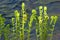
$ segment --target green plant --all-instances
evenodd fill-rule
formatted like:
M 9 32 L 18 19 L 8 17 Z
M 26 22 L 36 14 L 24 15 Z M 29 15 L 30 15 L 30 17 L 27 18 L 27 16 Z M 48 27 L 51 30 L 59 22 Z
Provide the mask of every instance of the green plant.
M 48 34 L 47 36 L 48 32 L 48 26 L 49 28 L 48 23 L 49 17 L 47 13 L 47 8 L 48 7 L 44 6 L 44 19 L 43 20 L 44 24 L 43 22 L 44 28 L 43 26 L 44 29 L 43 30 L 44 36 L 43 34 L 44 40 L 47 40 Z
M 53 36 L 53 34 L 54 28 L 58 18 L 57 16 L 51 16 L 51 21 L 50 22 L 51 28 L 49 30 L 52 32 L 48 35 L 50 36 L 50 40 L 52 40 Z
M 17 30 L 18 26 L 19 18 L 20 14 L 19 14 L 18 10 L 15 10 L 15 14 L 14 12 L 15 16 L 16 20 L 15 19 L 16 23 L 16 27 L 15 25 L 16 29 Z M 16 31 L 16 32 L 17 32 L 17 31 Z
M 12 25 L 12 31 L 13 31 L 13 34 L 16 34 L 16 36 L 17 38 L 15 38 L 15 40 L 17 39 L 18 40 L 17 38 L 19 38 L 20 40 L 25 40 L 25 35 L 24 34 L 25 34 L 25 31 L 27 31 L 27 39 L 26 40 L 31 40 L 30 38 L 31 38 L 30 36 L 32 35 L 30 34 L 32 30 L 33 26 L 32 24 L 34 23 L 35 20 L 35 23 L 34 26 L 35 26 L 35 31 L 36 31 L 36 40 L 47 40 L 48 37 L 50 37 L 50 40 L 52 40 L 52 37 L 53 37 L 53 31 L 54 31 L 54 28 L 58 18 L 58 16 L 51 16 L 50 18 L 49 15 L 47 14 L 47 7 L 46 6 L 43 7 L 43 6 L 39 6 L 39 16 L 37 15 L 37 13 L 35 9 L 32 9 L 32 15 L 30 17 L 29 21 L 27 20 L 28 18 L 27 12 L 26 13 L 25 4 L 23 2 L 21 6 L 22 7 L 21 12 L 18 11 L 18 10 L 16 10 L 14 11 L 14 15 L 15 17 L 14 18 L 12 17 L 11 22 L 13 23 L 11 25 Z M 10 30 L 10 24 L 5 25 L 5 18 L 2 17 L 2 14 L 0 14 L 0 38 L 1 38 L 3 32 L 4 33 L 4 40 L 9 40 L 9 37 L 7 36 L 12 35 L 10 34 L 11 30 Z M 28 29 L 25 29 L 25 24 L 26 24 L 26 22 L 28 21 L 28 24 L 27 24 L 28 25 Z M 50 33 L 48 33 L 50 31 Z M 14 38 L 13 38 L 14 39 Z
M 50 40 L 52 40 L 53 33 L 55 24 L 57 20 L 58 17 L 56 16 L 51 16 L 50 24 L 52 27 L 51 29 L 48 24 L 49 20 L 49 16 L 47 14 L 47 8 L 48 7 L 44 6 L 44 15 L 42 15 L 43 11 L 43 7 L 41 5 L 39 8 L 40 12 L 40 16 L 38 17 L 39 23 L 39 28 L 40 36 L 40 40 L 47 40 L 49 33 L 48 35 L 48 30 L 52 30 L 51 31 L 50 38 Z M 52 25 L 52 23 L 53 23 L 53 24 Z M 49 28 L 50 29 L 48 29 L 48 28 Z
M 15 18 L 13 18 L 13 20 L 12 20 L 13 22 L 12 22 L 13 24 L 12 25 L 15 26 L 13 27 L 13 31 L 15 31 L 16 32 L 16 39 L 19 37 L 20 34 L 19 34 L 20 29 L 19 28 L 20 28 L 20 23 L 22 23 L 20 22 L 20 13 L 18 12 L 18 10 L 16 10 L 14 11 Z M 15 23 L 14 23 L 15 20 Z M 14 19 L 16 19 L 14 20 Z M 14 24 L 15 24 L 15 25 Z M 15 29 L 14 29 L 15 28 Z
M 5 25 L 5 18 L 2 17 L 2 14 L 0 14 L 0 39 Z
M 15 22 L 15 18 L 13 18 L 11 19 L 12 23 L 12 29 L 14 30 L 12 30 L 14 34 L 15 30 L 14 28 L 16 27 L 14 27 L 15 23 L 14 20 Z
M 40 40 L 44 39 L 43 38 L 42 34 L 43 36 L 43 25 L 42 27 L 43 23 L 42 20 L 43 22 L 43 15 L 42 17 L 43 13 L 42 15 L 43 11 L 43 7 L 41 6 L 39 6 L 39 15 L 41 16 L 38 17 L 39 23 L 39 30 Z
M 22 25 L 20 33 L 20 37 L 22 38 L 19 39 L 24 40 L 24 26 L 27 20 L 27 15 L 25 11 L 25 5 L 26 4 L 22 3 L 22 11 L 21 9 L 22 13 L 21 12 L 22 16 Z
M 10 27 L 10 24 L 7 24 L 5 28 L 3 29 L 4 35 L 4 40 L 9 40 L 8 34 L 9 36 L 10 30 L 9 31 Z
M 26 40 L 30 40 L 30 34 L 32 26 L 33 19 L 34 21 L 36 18 L 36 10 L 34 8 L 32 11 L 32 16 L 31 14 L 30 20 L 28 24 L 29 25 L 28 32 L 28 39 Z

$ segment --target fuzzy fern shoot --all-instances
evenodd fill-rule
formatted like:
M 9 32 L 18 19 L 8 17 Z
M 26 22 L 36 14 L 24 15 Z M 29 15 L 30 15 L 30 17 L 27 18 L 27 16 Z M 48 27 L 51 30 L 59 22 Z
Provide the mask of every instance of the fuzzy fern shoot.
M 12 23 L 8 24 L 5 23 L 7 20 L 4 17 L 2 17 L 2 14 L 0 14 L 0 40 L 2 36 L 3 35 L 4 38 L 4 40 L 32 40 L 31 36 L 33 35 L 30 33 L 35 30 L 35 32 L 34 32 L 34 36 L 36 36 L 36 38 L 33 39 L 34 40 L 36 39 L 36 40 L 47 40 L 49 36 L 50 40 L 53 40 L 53 32 L 54 32 L 55 26 L 58 19 L 58 16 L 50 16 L 48 15 L 47 10 L 48 10 L 47 6 L 39 6 L 39 8 L 38 9 L 39 11 L 36 11 L 36 9 L 33 9 L 31 10 L 31 15 L 29 13 L 26 12 L 26 8 L 25 8 L 26 5 L 25 5 L 25 3 L 22 3 L 22 5 L 21 5 L 21 10 L 19 11 L 19 10 L 16 10 L 14 11 L 14 17 L 11 18 L 11 20 L 8 21 Z M 11 39 L 11 35 L 13 38 Z M 27 14 L 29 14 L 29 16 Z M 39 14 L 39 15 L 38 15 Z M 12 31 L 11 30 L 12 30 Z M 4 34 L 4 35 L 3 35 Z M 14 38 L 15 37 L 15 38 Z

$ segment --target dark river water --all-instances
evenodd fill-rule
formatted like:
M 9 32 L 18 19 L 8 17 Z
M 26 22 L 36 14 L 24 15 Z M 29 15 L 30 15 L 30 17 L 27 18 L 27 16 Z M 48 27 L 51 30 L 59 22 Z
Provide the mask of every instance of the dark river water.
M 10 21 L 11 17 L 14 17 L 14 11 L 17 10 L 21 10 L 21 5 L 23 1 L 26 5 L 26 10 L 28 14 L 30 14 L 32 9 L 34 9 L 38 10 L 38 6 L 42 5 L 42 6 L 46 5 L 48 7 L 48 11 L 47 11 L 49 16 L 53 15 L 57 15 L 58 16 L 58 20 L 55 27 L 54 35 L 53 40 L 60 40 L 60 0 L 51 0 L 49 1 L 45 0 L 47 1 L 41 0 L 43 1 L 39 0 L 0 0 L 0 14 L 4 15 L 2 16 L 5 17 L 8 22 L 6 22 L 7 24 L 11 22 Z M 34 40 L 35 40 L 34 37 L 35 36 L 30 37 Z M 30 33 L 33 34 L 35 32 Z M 3 38 L 2 37 L 2 39 L 3 39 Z

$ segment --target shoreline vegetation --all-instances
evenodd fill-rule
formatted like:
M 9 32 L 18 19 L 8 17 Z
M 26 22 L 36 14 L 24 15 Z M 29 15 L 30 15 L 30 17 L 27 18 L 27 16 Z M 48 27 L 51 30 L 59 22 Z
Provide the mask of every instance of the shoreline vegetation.
M 31 40 L 31 35 L 32 27 L 35 27 L 36 38 L 35 39 L 38 40 L 47 40 L 49 37 L 49 40 L 52 40 L 53 38 L 53 36 L 54 28 L 58 19 L 58 16 L 53 16 L 49 17 L 47 13 L 47 6 L 39 6 L 39 16 L 37 15 L 37 11 L 34 9 L 31 10 L 32 12 L 31 11 L 32 15 L 30 17 L 28 16 L 26 11 L 25 6 L 26 6 L 25 3 L 22 3 L 21 7 L 23 8 L 20 10 L 20 12 L 17 10 L 14 11 L 14 16 L 16 17 L 12 17 L 11 20 L 11 24 L 8 24 L 6 26 L 5 23 L 6 19 L 2 17 L 2 14 L 0 14 L 0 40 L 2 36 L 3 33 L 4 40 Z M 27 27 L 25 26 L 27 23 Z M 25 32 L 26 30 L 26 34 L 25 36 Z M 11 29 L 10 26 L 10 25 L 11 25 Z M 33 24 L 34 22 L 34 26 Z M 12 36 L 12 37 L 11 38 L 11 36 Z M 34 40 L 34 39 L 33 39 L 33 40 Z

